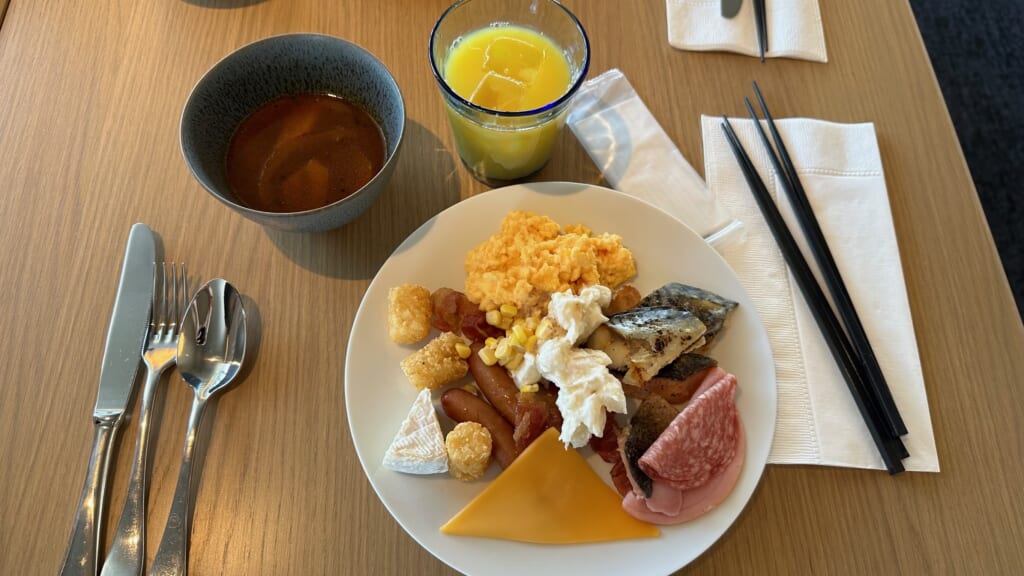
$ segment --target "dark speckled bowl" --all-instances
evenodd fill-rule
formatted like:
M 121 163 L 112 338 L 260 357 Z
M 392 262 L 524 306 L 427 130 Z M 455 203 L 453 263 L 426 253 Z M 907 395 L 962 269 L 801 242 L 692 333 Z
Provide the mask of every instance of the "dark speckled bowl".
M 355 219 L 377 198 L 392 174 L 405 123 L 404 102 L 394 78 L 379 60 L 363 48 L 339 38 L 316 34 L 288 34 L 264 39 L 245 46 L 223 58 L 198 81 L 185 105 L 180 124 L 180 145 L 187 166 L 196 179 L 217 199 L 244 216 L 265 226 L 289 231 L 312 232 L 337 228 Z M 330 93 L 361 105 L 380 126 L 385 137 L 387 153 L 383 168 L 373 179 L 353 194 L 324 207 L 301 212 L 279 213 L 254 210 L 237 202 L 226 181 L 226 154 L 231 137 L 242 120 L 261 106 L 279 97 L 302 93 Z

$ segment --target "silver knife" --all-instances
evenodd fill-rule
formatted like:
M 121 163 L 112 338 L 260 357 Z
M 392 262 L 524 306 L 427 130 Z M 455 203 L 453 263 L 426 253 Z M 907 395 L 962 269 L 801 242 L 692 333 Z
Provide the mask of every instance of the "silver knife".
M 742 5 L 742 0 L 721 0 L 721 15 L 725 18 L 730 19 L 737 15 Z
M 155 243 L 152 231 L 144 224 L 134 224 L 131 229 L 123 262 L 116 300 L 108 330 L 97 398 L 93 413 L 95 429 L 93 448 L 86 478 L 61 572 L 62 575 L 96 575 L 98 566 L 100 525 L 103 515 L 107 474 L 112 460 L 112 445 L 117 431 L 123 421 L 141 359 L 141 351 L 147 334 L 154 286 Z

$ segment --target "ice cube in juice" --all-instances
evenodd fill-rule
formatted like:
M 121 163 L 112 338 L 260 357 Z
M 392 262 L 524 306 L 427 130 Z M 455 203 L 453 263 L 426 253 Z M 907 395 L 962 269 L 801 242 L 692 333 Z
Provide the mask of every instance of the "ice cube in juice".
M 517 79 L 506 76 L 489 69 L 482 77 L 468 99 L 473 102 L 494 110 L 515 110 L 520 107 L 525 97 L 527 88 L 525 84 Z
M 524 83 L 532 83 L 536 78 L 539 69 L 546 59 L 548 50 L 542 43 L 532 42 L 506 34 L 492 39 L 485 50 L 483 66 L 486 70 L 512 78 Z
M 521 26 L 507 25 L 490 27 L 472 32 L 458 41 L 448 54 L 443 73 L 445 80 L 458 95 L 484 108 L 502 111 L 521 111 L 539 108 L 556 100 L 568 90 L 571 77 L 569 63 L 561 49 L 549 38 L 533 30 Z M 492 79 L 500 79 L 496 90 L 477 90 L 483 82 L 492 82 Z M 509 98 L 510 90 L 516 94 L 518 98 Z
M 556 101 L 568 91 L 572 77 L 569 62 L 560 47 L 547 37 L 531 29 L 513 25 L 503 25 L 480 29 L 464 36 L 449 50 L 442 74 L 446 83 L 461 97 L 485 109 L 502 112 L 519 112 L 539 109 Z M 526 176 L 542 167 L 549 157 L 564 118 L 560 115 L 539 121 L 537 117 L 520 117 L 490 118 L 485 114 L 472 117 L 450 107 L 449 112 L 457 145 L 463 161 L 478 175 L 489 179 L 510 180 Z

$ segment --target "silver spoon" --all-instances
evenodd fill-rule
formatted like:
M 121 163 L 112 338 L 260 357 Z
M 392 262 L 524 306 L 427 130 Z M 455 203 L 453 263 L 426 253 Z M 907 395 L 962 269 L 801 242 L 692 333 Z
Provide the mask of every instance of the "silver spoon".
M 193 460 L 201 418 L 207 401 L 230 384 L 242 367 L 246 349 L 246 316 L 239 293 L 226 280 L 214 279 L 201 286 L 193 298 L 182 321 L 177 347 L 177 365 L 179 373 L 194 392 L 183 455 L 175 492 L 164 533 L 149 573 L 155 576 L 183 575 L 188 573 L 188 543 L 190 532 L 189 517 Z

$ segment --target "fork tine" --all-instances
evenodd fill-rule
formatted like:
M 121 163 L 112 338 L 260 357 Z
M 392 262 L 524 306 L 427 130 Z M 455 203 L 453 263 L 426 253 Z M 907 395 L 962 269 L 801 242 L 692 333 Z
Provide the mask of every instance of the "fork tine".
M 185 265 L 183 262 L 181 271 L 182 291 L 181 298 L 179 302 L 180 307 L 178 316 L 179 322 L 182 320 L 191 298 L 191 295 L 188 289 L 188 283 Z
M 175 273 L 175 286 L 173 304 L 173 326 L 171 331 L 173 336 L 177 334 L 184 310 L 182 303 L 187 293 L 187 286 L 186 269 L 183 262 L 180 268 L 180 274 Z
M 168 335 L 173 337 L 176 334 L 178 322 L 177 311 L 177 303 L 179 295 L 179 289 L 177 269 L 177 263 L 171 263 L 171 292 L 169 296 L 168 313 L 168 324 L 169 326 Z
M 151 303 L 149 327 L 149 338 L 153 338 L 158 335 L 156 333 L 157 327 L 158 306 L 159 302 L 158 299 L 159 295 L 158 288 L 158 269 L 157 264 L 154 260 L 153 267 L 153 286 Z
M 163 262 L 161 267 L 163 272 L 162 276 L 162 309 L 160 321 L 160 332 L 163 336 L 168 328 L 168 322 L 169 312 L 168 308 L 169 304 L 168 299 L 168 286 L 167 263 Z

